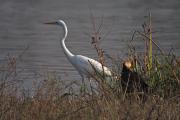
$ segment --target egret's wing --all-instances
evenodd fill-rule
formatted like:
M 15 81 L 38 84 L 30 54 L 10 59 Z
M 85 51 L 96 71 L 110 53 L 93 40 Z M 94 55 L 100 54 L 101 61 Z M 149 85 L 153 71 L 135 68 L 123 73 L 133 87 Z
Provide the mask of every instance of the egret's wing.
M 93 66 L 95 70 L 101 74 L 104 74 L 108 76 L 111 76 L 111 72 L 108 68 L 104 66 L 100 63 L 92 59 L 89 59 L 89 61 L 92 66 L 92 68 Z
M 103 74 L 103 71 L 105 75 L 110 76 L 111 76 L 111 72 L 107 67 L 103 66 L 102 65 L 102 64 L 97 61 L 92 59 L 85 56 L 80 55 L 76 55 L 75 60 L 76 58 L 75 62 L 76 60 L 76 68 L 82 73 L 86 74 L 86 75 L 88 74 L 93 75 L 96 71 L 101 74 Z

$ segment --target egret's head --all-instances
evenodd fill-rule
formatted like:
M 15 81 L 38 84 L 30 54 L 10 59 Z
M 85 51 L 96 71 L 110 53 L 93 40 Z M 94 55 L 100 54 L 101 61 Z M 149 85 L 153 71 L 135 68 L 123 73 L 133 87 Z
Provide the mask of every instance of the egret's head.
M 48 22 L 43 24 L 56 25 L 60 25 L 65 26 L 66 25 L 64 21 L 62 20 L 56 20 L 58 21 Z

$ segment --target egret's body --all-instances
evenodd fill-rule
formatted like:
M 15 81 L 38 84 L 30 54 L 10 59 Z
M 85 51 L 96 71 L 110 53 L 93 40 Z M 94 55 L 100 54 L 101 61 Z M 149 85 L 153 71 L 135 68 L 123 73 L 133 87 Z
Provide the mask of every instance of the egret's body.
M 110 70 L 106 67 L 102 65 L 102 64 L 95 60 L 87 57 L 85 56 L 79 55 L 75 55 L 69 51 L 65 44 L 65 42 L 67 35 L 68 32 L 67 27 L 64 21 L 60 20 L 59 20 L 55 22 L 50 22 L 45 24 L 54 24 L 59 25 L 63 27 L 64 35 L 61 41 L 61 45 L 64 52 L 66 56 L 70 63 L 74 66 L 81 76 L 84 81 L 85 76 L 86 77 L 90 78 L 93 74 L 94 76 L 96 71 L 97 72 L 101 74 L 106 76 L 110 76 L 112 75 Z

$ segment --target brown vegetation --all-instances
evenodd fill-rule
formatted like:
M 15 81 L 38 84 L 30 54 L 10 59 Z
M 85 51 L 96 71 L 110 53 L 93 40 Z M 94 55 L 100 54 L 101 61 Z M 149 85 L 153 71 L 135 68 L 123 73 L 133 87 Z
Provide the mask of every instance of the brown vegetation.
M 90 120 L 94 119 L 107 120 L 122 120 L 126 119 L 139 120 L 145 119 L 146 120 L 153 120 L 158 119 L 163 120 L 167 119 L 172 120 L 180 120 L 180 68 L 179 59 L 172 53 L 166 54 L 160 50 L 160 54 L 153 54 L 146 48 L 143 56 L 139 56 L 134 49 L 135 47 L 131 44 L 129 49 L 130 51 L 127 57 L 133 59 L 133 67 L 131 68 L 131 72 L 135 72 L 143 77 L 143 82 L 149 86 L 148 91 L 144 92 L 135 91 L 127 92 L 124 89 L 121 83 L 121 73 L 122 65 L 120 60 L 111 58 L 113 66 L 117 67 L 112 69 L 114 75 L 110 81 L 105 81 L 104 76 L 100 76 L 97 72 L 97 76 L 93 76 L 94 80 L 97 85 L 97 87 L 91 86 L 90 91 L 85 88 L 85 90 L 79 92 L 75 92 L 71 86 L 75 83 L 73 82 L 69 85 L 63 84 L 62 80 L 57 79 L 56 74 L 48 73 L 47 79 L 40 81 L 33 85 L 34 89 L 33 94 L 26 91 L 16 78 L 18 74 L 16 70 L 17 66 L 16 65 L 19 57 L 8 57 L 7 62 L 0 67 L 1 72 L 0 89 L 0 120 L 44 120 L 75 119 Z M 105 64 L 105 58 L 103 49 L 99 47 L 97 42 L 100 38 L 95 35 L 92 39 L 98 54 L 100 63 Z M 149 39 L 148 28 L 144 27 L 144 32 L 136 31 L 141 38 L 145 40 L 147 47 Z M 69 89 L 68 92 L 64 89 Z M 142 93 L 144 97 L 142 100 Z

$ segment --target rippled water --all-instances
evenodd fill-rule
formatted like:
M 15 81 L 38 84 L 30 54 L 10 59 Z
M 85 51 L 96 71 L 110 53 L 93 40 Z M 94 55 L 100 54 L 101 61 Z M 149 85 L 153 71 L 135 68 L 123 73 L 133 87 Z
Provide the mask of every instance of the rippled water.
M 153 31 L 155 31 L 154 38 L 159 45 L 168 51 L 172 46 L 179 56 L 180 48 L 180 42 L 179 38 L 180 30 L 180 0 L 152 0 L 148 1 L 144 0 L 97 0 L 99 1 L 93 0 L 40 0 L 0 0 L 0 48 L 0 60 L 2 64 L 8 54 L 13 55 L 18 55 L 24 50 L 26 46 L 30 46 L 23 56 L 20 67 L 24 69 L 22 73 L 25 77 L 21 79 L 30 79 L 35 73 L 42 72 L 47 70 L 51 71 L 55 71 L 65 80 L 77 80 L 81 77 L 78 74 L 65 57 L 59 43 L 62 34 L 61 28 L 53 26 L 48 26 L 41 23 L 59 19 L 65 20 L 68 26 L 69 33 L 66 44 L 71 51 L 75 54 L 79 54 L 91 57 L 92 58 L 97 58 L 96 52 L 91 45 L 91 38 L 87 35 L 93 32 L 91 13 L 93 13 L 96 22 L 100 23 L 102 15 L 104 21 L 103 27 L 101 32 L 103 36 L 109 33 L 101 42 L 102 47 L 104 48 L 106 52 L 112 55 L 117 55 L 122 56 L 125 51 L 126 41 L 130 39 L 132 34 L 135 29 L 140 29 L 145 17 L 150 9 L 152 13 Z M 136 44 L 141 51 L 142 49 L 142 42 L 137 40 Z

